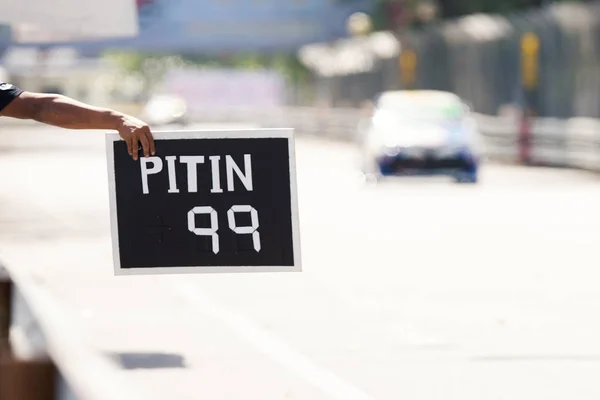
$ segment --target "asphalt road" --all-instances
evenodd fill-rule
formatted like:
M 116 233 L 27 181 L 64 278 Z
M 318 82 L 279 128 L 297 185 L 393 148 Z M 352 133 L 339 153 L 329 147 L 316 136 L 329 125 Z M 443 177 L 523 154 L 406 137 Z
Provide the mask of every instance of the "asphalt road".
M 102 132 L 73 132 L 47 128 L 2 129 L 0 139 L 0 249 L 11 262 L 31 274 L 62 305 L 74 328 L 81 329 L 92 347 L 112 358 L 129 384 L 146 393 L 147 400 L 248 399 L 533 400 L 600 399 L 600 246 L 600 177 L 582 172 L 485 165 L 480 185 L 463 186 L 444 179 L 403 179 L 365 187 L 356 174 L 355 154 L 350 146 L 302 138 L 297 139 L 298 188 L 304 269 L 303 273 L 114 277 L 111 261 L 106 166 Z

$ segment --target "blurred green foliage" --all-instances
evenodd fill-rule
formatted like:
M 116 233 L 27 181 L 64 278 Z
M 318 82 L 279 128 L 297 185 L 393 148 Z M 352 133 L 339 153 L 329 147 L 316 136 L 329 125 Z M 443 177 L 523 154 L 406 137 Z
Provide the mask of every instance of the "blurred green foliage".
M 168 70 L 174 68 L 232 68 L 248 70 L 255 70 L 268 69 L 277 71 L 292 85 L 303 85 L 310 77 L 310 73 L 298 60 L 295 54 L 266 54 L 254 53 L 224 54 L 219 56 L 196 54 L 165 54 L 132 52 L 109 50 L 104 53 L 103 57 L 114 64 L 124 73 L 138 76 L 144 81 L 145 91 L 150 92 Z

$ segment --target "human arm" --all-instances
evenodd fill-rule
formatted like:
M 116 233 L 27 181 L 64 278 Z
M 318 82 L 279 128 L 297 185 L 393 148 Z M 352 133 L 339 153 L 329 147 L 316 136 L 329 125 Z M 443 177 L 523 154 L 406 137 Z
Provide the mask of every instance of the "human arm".
M 127 144 L 129 154 L 136 160 L 138 156 L 138 142 L 141 142 L 146 157 L 155 154 L 155 146 L 152 134 L 147 124 L 134 117 L 111 109 L 92 106 L 62 95 L 27 92 L 7 84 L 1 84 L 0 89 L 0 115 L 14 118 L 34 120 L 44 124 L 55 126 L 67 129 L 98 129 L 117 130 L 119 134 Z

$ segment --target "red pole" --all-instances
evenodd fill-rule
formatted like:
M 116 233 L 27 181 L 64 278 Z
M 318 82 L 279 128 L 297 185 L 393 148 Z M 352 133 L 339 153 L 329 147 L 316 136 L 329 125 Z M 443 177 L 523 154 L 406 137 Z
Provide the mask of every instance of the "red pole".
M 521 164 L 525 165 L 529 165 L 531 161 L 531 124 L 531 113 L 527 109 L 523 112 L 520 124 L 519 135 L 519 160 Z

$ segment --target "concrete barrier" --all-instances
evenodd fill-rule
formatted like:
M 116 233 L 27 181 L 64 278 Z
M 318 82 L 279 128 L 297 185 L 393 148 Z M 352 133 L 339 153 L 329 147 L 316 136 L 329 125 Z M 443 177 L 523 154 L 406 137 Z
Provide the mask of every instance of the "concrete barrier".
M 124 383 L 118 367 L 94 351 L 85 340 L 85 335 L 78 331 L 55 299 L 33 278 L 6 264 L 0 264 L 0 339 L 3 345 L 0 355 L 0 399 L 5 400 L 143 400 L 143 396 Z

